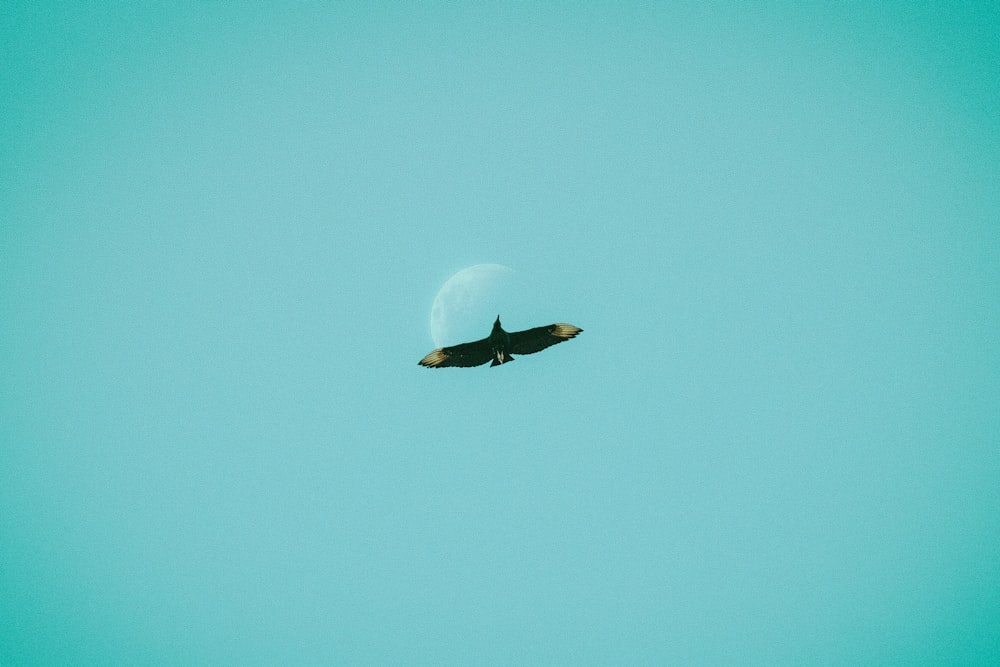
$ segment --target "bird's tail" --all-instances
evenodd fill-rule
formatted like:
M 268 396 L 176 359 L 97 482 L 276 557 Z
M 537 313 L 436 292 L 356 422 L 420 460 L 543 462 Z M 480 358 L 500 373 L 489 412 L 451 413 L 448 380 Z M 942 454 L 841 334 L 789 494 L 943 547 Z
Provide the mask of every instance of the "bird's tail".
M 490 365 L 491 367 L 512 361 L 515 359 L 508 354 L 503 354 L 494 356 L 491 364 Z

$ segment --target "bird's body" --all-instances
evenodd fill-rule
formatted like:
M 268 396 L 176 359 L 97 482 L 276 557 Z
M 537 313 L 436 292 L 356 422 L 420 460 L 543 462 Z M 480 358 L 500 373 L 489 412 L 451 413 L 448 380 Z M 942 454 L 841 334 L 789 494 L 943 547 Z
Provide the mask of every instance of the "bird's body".
M 508 332 L 503 329 L 498 316 L 488 337 L 474 342 L 436 349 L 424 357 L 418 364 L 427 367 L 466 367 L 479 366 L 491 360 L 491 367 L 515 360 L 510 354 L 530 354 L 574 337 L 583 330 L 570 324 L 554 324 L 518 332 Z
M 490 367 L 502 364 L 513 359 L 508 353 L 510 346 L 510 335 L 500 326 L 499 315 L 494 324 L 488 339 L 493 353 L 493 358 Z

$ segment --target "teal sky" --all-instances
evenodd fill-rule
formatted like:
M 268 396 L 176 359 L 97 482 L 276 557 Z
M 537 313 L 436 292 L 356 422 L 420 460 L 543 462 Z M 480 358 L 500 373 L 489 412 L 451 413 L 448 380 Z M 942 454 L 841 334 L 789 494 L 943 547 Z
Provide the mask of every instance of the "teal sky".
M 0 543 L 0 665 L 241 664 L 996 665 L 1000 660 L 1000 9 L 998 3 L 629 3 L 593 4 L 337 3 L 13 3 L 0 7 Z M 428 323 L 436 291 L 458 269 L 491 262 L 515 269 L 501 318 L 509 330 L 565 321 L 585 329 L 578 339 L 497 368 L 424 370 L 416 362 L 433 348 Z

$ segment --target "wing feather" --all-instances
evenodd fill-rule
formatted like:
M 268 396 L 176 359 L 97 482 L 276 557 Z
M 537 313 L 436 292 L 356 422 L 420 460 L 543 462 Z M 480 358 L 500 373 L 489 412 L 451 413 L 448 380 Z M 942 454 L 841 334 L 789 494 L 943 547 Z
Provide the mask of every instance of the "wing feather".
M 573 325 L 560 323 L 510 333 L 510 353 L 515 354 L 529 354 L 534 353 L 556 344 L 577 336 L 583 330 Z
M 492 358 L 492 349 L 488 338 L 473 342 L 435 349 L 424 357 L 419 363 L 421 366 L 438 368 L 439 367 L 469 367 L 478 366 L 489 362 Z

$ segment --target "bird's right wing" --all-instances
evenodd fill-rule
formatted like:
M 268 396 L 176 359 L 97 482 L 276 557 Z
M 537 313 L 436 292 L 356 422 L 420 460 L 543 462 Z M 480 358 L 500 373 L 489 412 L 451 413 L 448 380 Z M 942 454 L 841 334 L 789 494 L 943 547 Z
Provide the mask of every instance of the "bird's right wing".
M 574 337 L 583 330 L 573 325 L 561 323 L 510 333 L 510 353 L 515 354 L 531 354 Z
M 482 365 L 490 361 L 493 357 L 492 349 L 489 339 L 487 338 L 478 341 L 437 349 L 426 355 L 418 364 L 427 367 L 470 367 Z

